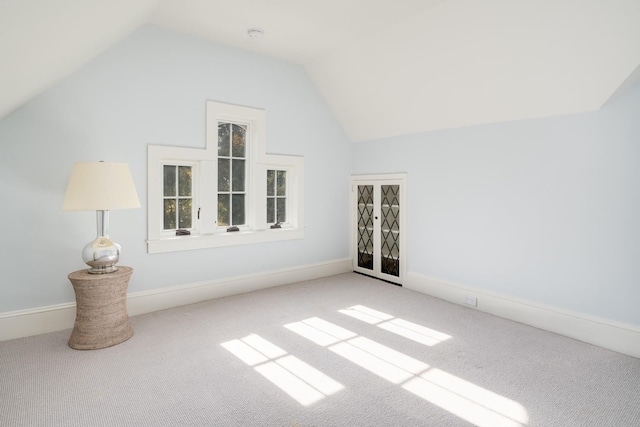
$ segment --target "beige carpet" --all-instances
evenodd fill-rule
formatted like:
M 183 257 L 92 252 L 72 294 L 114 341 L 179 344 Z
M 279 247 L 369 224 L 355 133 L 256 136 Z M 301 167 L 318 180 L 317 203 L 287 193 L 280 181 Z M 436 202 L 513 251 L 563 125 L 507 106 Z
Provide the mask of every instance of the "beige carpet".
M 346 274 L 197 304 L 132 318 L 135 336 L 118 346 L 94 351 L 75 351 L 67 346 L 70 330 L 0 343 L 0 426 L 474 426 L 640 426 L 640 360 L 446 302 L 356 274 Z

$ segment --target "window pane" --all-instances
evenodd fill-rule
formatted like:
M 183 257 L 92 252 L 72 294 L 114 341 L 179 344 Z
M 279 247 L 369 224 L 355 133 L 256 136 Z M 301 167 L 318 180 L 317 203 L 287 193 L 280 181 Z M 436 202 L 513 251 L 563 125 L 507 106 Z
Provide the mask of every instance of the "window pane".
M 242 194 L 239 195 L 235 193 L 232 197 L 232 225 L 245 225 L 245 196 Z
M 286 198 L 277 198 L 277 221 L 281 223 L 282 223 L 286 222 Z
M 179 228 L 183 229 L 192 227 L 192 199 L 179 199 L 178 203 L 179 211 Z
M 381 188 L 381 240 L 381 272 L 389 275 L 399 276 L 399 248 L 400 242 L 399 191 L 400 187 L 397 185 L 382 185 Z
M 273 198 L 267 198 L 267 223 L 271 224 L 276 222 L 275 219 L 275 199 Z
M 373 212 L 374 208 L 373 203 L 373 185 L 358 185 L 357 189 L 358 193 L 358 229 L 357 233 L 358 255 L 358 266 L 370 270 L 374 270 L 373 245 L 374 238 L 373 233 Z
M 218 226 L 229 226 L 230 198 L 230 194 L 218 194 Z
M 230 156 L 230 123 L 218 123 L 218 156 Z
M 176 166 L 170 165 L 164 165 L 163 170 L 163 195 L 167 197 L 176 196 Z
M 230 187 L 229 183 L 230 179 L 230 159 L 218 159 L 218 191 L 230 191 Z
M 179 196 L 186 196 L 188 197 L 192 195 L 192 168 L 189 166 L 179 166 L 178 171 L 178 178 Z
M 241 160 L 233 159 L 232 162 L 232 191 L 245 191 L 245 160 Z
M 277 195 L 280 196 L 285 196 L 286 194 L 286 171 L 277 171 Z
M 267 196 L 274 196 L 275 194 L 275 170 L 268 170 L 267 173 Z
M 243 126 L 234 124 L 232 130 L 233 128 L 232 149 L 232 156 L 244 158 L 245 157 L 246 139 L 246 126 Z
M 176 228 L 176 212 L 175 199 L 164 199 L 164 218 L 163 229 L 167 230 Z

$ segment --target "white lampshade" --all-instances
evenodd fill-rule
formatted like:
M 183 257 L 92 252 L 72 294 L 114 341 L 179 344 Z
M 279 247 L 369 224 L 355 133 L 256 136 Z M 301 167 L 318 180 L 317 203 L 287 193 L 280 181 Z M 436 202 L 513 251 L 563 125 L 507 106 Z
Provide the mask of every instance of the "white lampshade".
M 128 164 L 124 163 L 104 162 L 80 162 L 74 164 L 65 194 L 63 205 L 63 210 L 75 211 L 104 210 L 112 210 L 134 208 L 139 208 L 140 204 Z

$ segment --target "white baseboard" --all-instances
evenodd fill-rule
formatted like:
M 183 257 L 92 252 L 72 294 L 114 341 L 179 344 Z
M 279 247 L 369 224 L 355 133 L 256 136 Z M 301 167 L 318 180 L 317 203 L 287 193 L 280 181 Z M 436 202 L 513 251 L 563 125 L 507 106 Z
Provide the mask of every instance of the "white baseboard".
M 549 306 L 533 302 L 473 288 L 413 273 L 409 273 L 405 276 L 404 287 L 416 291 L 430 295 L 444 300 L 542 329 L 615 351 L 621 353 L 640 358 L 640 327 L 611 320 Z M 464 304 L 465 296 L 475 297 L 477 301 L 477 307 L 472 307 Z
M 335 275 L 352 271 L 351 258 L 346 258 L 313 264 L 253 274 L 145 291 L 129 293 L 127 297 L 127 307 L 129 315 L 132 316 L 213 299 L 291 283 Z M 24 310 L 0 313 L 0 341 L 24 337 L 72 328 L 75 320 L 75 302 Z

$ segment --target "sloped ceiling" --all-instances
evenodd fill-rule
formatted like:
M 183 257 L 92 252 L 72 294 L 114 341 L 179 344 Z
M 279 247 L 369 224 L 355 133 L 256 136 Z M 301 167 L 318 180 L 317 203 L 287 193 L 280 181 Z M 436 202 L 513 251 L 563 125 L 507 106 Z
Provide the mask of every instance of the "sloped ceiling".
M 140 26 L 148 23 L 303 65 L 352 140 L 358 141 L 446 128 L 591 111 L 599 108 L 622 86 L 628 86 L 638 79 L 636 69 L 640 64 L 640 0 L 372 0 L 59 0 L 52 2 L 33 0 L 5 0 L 0 5 L 0 117 L 5 115 Z M 252 41 L 247 35 L 248 28 L 264 29 L 264 38 Z
M 143 24 L 156 4 L 156 0 L 58 0 L 52 1 L 30 0 L 0 0 L 0 119 L 87 62 Z

